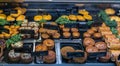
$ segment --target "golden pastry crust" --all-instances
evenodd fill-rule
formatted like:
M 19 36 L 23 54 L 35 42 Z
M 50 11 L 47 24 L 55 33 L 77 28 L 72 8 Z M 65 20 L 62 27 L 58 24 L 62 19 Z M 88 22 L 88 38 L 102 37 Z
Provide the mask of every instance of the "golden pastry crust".
M 71 35 L 71 33 L 69 32 L 63 32 L 64 39 L 65 38 L 69 38 Z
M 16 20 L 17 21 L 24 21 L 25 20 L 25 16 L 23 15 L 21 15 L 17 17 Z
M 110 19 L 113 20 L 114 20 L 118 22 L 120 21 L 120 17 L 116 16 L 110 16 Z
M 50 50 L 48 51 L 48 55 L 43 57 L 43 61 L 46 63 L 54 63 L 56 59 L 56 53 L 54 51 Z
M 42 38 L 47 39 L 50 37 L 49 35 L 44 33 L 44 34 L 41 35 Z
M 78 13 L 84 15 L 88 15 L 90 13 L 84 9 L 83 10 L 79 10 Z
M 91 38 L 85 38 L 83 41 L 83 43 L 85 47 L 91 45 L 95 45 L 95 41 Z
M 74 32 L 78 32 L 79 31 L 78 28 L 71 28 L 71 31 Z
M 83 15 L 83 17 L 87 20 L 92 20 L 92 16 L 90 15 Z
M 61 53 L 63 57 L 63 58 L 68 59 L 69 59 L 67 56 L 67 52 L 75 52 L 75 49 L 73 47 L 69 46 L 64 46 L 66 47 L 61 48 Z
M 55 33 L 53 36 L 53 38 L 60 38 L 60 33 Z
M 55 44 L 53 40 L 51 39 L 47 39 L 43 41 L 43 44 L 46 45 L 49 50 L 53 49 Z
M 106 8 L 108 9 L 105 9 L 106 14 L 110 15 L 114 15 L 115 14 L 115 10 L 111 8 Z
M 100 51 L 97 49 L 99 48 L 89 45 L 91 46 L 87 46 L 86 48 L 86 52 L 91 53 Z
M 70 30 L 70 28 L 63 28 L 64 33 L 65 31 L 69 32 Z
M 4 14 L 0 14 L 0 19 L 6 19 L 6 15 Z
M 77 19 L 76 15 L 69 15 L 69 19 L 74 21 L 78 20 Z
M 80 33 L 78 32 L 73 32 L 72 34 L 73 38 L 79 38 L 80 37 Z
M 91 29 L 87 30 L 87 33 L 91 34 L 90 35 L 94 34 L 94 31 Z
M 47 46 L 42 44 L 38 44 L 35 48 L 35 51 L 47 51 Z
M 36 15 L 35 17 L 34 15 L 34 21 L 39 21 L 43 19 L 44 18 L 40 15 Z
M 84 38 L 90 38 L 91 36 L 92 35 L 87 32 L 86 31 L 83 35 Z
M 46 20 L 51 20 L 52 18 L 53 17 L 49 14 L 47 15 L 43 15 L 43 19 Z
M 11 16 L 7 16 L 7 21 L 16 21 L 14 20 L 16 19 Z
M 81 21 L 85 21 L 85 18 L 83 16 L 79 15 L 75 16 L 77 17 L 77 20 Z

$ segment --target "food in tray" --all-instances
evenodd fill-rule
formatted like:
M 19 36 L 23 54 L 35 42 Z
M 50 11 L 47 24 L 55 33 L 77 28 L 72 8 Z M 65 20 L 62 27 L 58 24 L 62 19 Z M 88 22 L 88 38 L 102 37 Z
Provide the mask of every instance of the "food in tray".
M 0 19 L 6 19 L 6 15 L 4 14 L 0 14 Z
M 34 21 L 39 21 L 43 19 L 42 16 L 43 15 L 37 15 L 35 16 L 34 17 Z
M 83 15 L 83 17 L 87 20 L 92 20 L 92 16 L 90 15 Z
M 10 14 L 10 16 L 15 17 L 15 18 L 22 14 L 22 11 L 21 10 L 17 10 L 17 13 L 13 14 Z
M 87 30 L 88 33 L 92 35 L 93 33 L 94 35 L 94 31 L 91 29 Z
M 87 38 L 92 37 L 90 36 L 92 35 L 87 32 L 86 31 L 83 35 L 84 38 Z
M 66 38 L 70 38 L 71 34 L 70 32 L 63 32 L 63 37 Z
M 63 28 L 62 30 L 65 32 L 69 32 L 70 30 L 70 28 Z
M 41 36 L 43 39 L 47 39 L 51 37 L 46 33 L 42 33 Z
M 101 33 L 94 33 L 93 36 L 95 38 L 101 38 L 102 37 Z
M 97 42 L 95 43 L 95 47 L 96 47 L 100 50 L 106 50 L 107 48 L 107 44 L 106 43 L 101 41 L 102 42 Z
M 46 45 L 49 50 L 54 48 L 55 44 L 54 40 L 50 39 L 47 39 L 43 41 L 43 45 Z
M 94 39 L 90 38 L 84 38 L 83 43 L 84 46 L 86 47 L 90 45 L 95 45 L 95 43 Z
M 111 8 L 106 8 L 108 9 L 105 9 L 106 14 L 110 15 L 114 15 L 115 14 L 115 10 Z
M 112 20 L 115 20 L 116 22 L 120 22 L 120 17 L 118 16 L 110 16 L 111 21 Z
M 100 51 L 98 49 L 98 48 L 92 45 L 90 45 L 86 47 L 86 52 L 91 53 Z
M 23 46 L 23 42 L 21 41 L 19 41 L 13 44 L 11 44 L 12 48 L 22 48 Z
M 117 60 L 116 59 L 120 54 L 120 50 L 109 50 L 111 55 L 111 60 L 113 61 Z
M 107 47 L 110 49 L 120 49 L 120 48 L 119 45 L 120 47 L 120 42 L 118 38 L 113 34 L 112 33 L 111 29 L 110 28 L 110 27 L 103 25 L 100 27 L 99 26 L 99 30 L 105 40 L 106 44 L 107 42 Z
M 39 31 L 41 33 L 41 37 L 44 39 L 52 38 L 56 39 L 60 38 L 60 34 L 58 30 L 51 29 L 47 28 L 40 28 Z
M 60 38 L 61 34 L 60 36 L 60 33 L 56 33 L 58 32 L 54 33 L 53 38 Z
M 16 19 L 11 16 L 7 16 L 7 21 L 11 22 L 9 21 L 16 21 L 14 20 Z
M 67 59 L 71 59 L 67 57 L 67 52 L 75 52 L 75 49 L 73 47 L 69 46 L 66 46 L 61 48 L 61 53 L 63 57 L 63 58 Z
M 66 27 L 60 30 L 64 33 L 62 33 L 63 37 L 64 38 L 70 38 L 72 35 L 72 38 L 79 38 L 80 37 L 80 33 L 78 29 L 78 28 L 75 27 L 71 28 Z
M 9 61 L 14 62 L 19 62 L 20 60 L 21 53 L 20 55 L 20 53 L 16 53 L 14 50 L 10 50 L 8 54 Z
M 15 25 L 7 26 L 8 25 L 4 26 L 4 28 L 9 30 L 9 33 L 3 32 L 2 33 L 1 35 L 0 33 L 0 38 L 10 38 L 10 37 L 19 33 L 18 28 L 19 30 L 20 26 L 13 26 Z
M 79 10 L 78 13 L 84 15 L 86 15 L 87 14 L 88 16 L 89 12 L 87 10 L 83 9 L 84 10 Z
M 31 22 L 27 23 L 22 23 L 20 28 L 18 29 L 21 30 L 33 30 L 35 34 L 34 34 L 33 38 L 38 38 L 39 33 L 38 35 L 39 27 L 38 29 L 39 25 L 39 24 L 34 22 Z M 22 33 L 22 38 L 31 38 L 32 37 L 31 34 L 26 34 Z
M 99 31 L 98 30 L 98 27 L 91 27 L 91 29 L 95 32 Z
M 107 52 L 106 56 L 102 57 L 99 57 L 98 61 L 99 60 L 101 62 L 109 62 L 110 58 L 111 60 L 111 56 L 110 52 Z
M 86 20 L 83 16 L 79 15 L 76 16 L 78 21 L 85 21 Z
M 52 18 L 53 17 L 49 14 L 45 15 L 43 15 L 43 19 L 46 20 L 51 20 Z
M 3 13 L 3 10 L 0 10 L 0 14 Z
M 84 57 L 79 57 L 73 58 L 73 61 L 76 63 L 84 63 L 87 59 L 87 53 L 82 50 L 75 50 L 75 52 L 84 52 Z
M 92 16 L 88 14 L 90 13 L 86 10 L 84 8 L 83 10 L 79 10 L 78 13 L 82 15 L 78 15 L 77 17 L 79 21 L 92 20 Z
M 71 28 L 71 31 L 74 32 L 78 32 L 79 31 L 78 28 Z
M 48 55 L 43 57 L 43 61 L 46 63 L 54 63 L 56 59 L 56 53 L 54 51 L 50 50 L 48 51 Z
M 78 20 L 77 19 L 76 15 L 71 14 L 68 16 L 70 20 L 74 21 Z
M 21 15 L 17 17 L 16 20 L 17 21 L 24 21 L 25 19 L 25 15 Z
M 47 51 L 48 49 L 46 45 L 42 44 L 38 44 L 37 46 L 36 44 L 35 51 Z
M 80 37 L 80 33 L 78 32 L 73 32 L 72 34 L 73 38 L 79 38 Z
M 33 60 L 32 56 L 30 55 L 32 54 L 26 53 L 21 53 L 21 62 L 26 63 L 31 63 Z

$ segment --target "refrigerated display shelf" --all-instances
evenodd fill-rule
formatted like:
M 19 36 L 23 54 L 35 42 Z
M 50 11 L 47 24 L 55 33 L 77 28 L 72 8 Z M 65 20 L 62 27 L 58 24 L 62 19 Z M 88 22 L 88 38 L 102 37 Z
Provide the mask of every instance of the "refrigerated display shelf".
M 86 63 L 84 64 L 4 64 L 0 65 L 1 66 L 29 66 L 27 65 L 36 66 L 117 66 L 113 63 Z

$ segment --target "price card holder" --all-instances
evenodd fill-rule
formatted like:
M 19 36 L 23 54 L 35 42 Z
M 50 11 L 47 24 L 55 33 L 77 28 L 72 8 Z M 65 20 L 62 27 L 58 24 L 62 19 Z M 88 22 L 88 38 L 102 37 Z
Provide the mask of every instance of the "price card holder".
M 106 56 L 107 53 L 105 52 L 96 52 L 92 53 L 88 53 L 89 55 L 89 57 L 101 57 Z
M 21 34 L 33 34 L 31 35 L 35 34 L 34 30 L 22 29 L 20 31 Z
M 67 57 L 71 58 L 84 57 L 84 52 L 67 52 Z
M 43 28 L 55 30 L 58 30 L 58 26 L 56 26 L 48 24 L 44 24 L 44 27 Z
M 47 56 L 48 55 L 48 51 L 39 51 L 37 52 L 33 52 L 32 55 L 35 56 L 35 55 L 38 56 Z

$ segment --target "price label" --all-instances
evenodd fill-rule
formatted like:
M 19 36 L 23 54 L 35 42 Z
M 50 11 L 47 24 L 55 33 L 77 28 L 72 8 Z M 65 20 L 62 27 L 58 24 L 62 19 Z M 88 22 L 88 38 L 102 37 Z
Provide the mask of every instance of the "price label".
M 84 57 L 84 52 L 67 52 L 67 57 L 72 58 L 80 57 Z
M 48 55 L 48 51 L 39 51 L 37 52 L 33 52 L 32 55 L 41 56 L 47 56 Z
M 95 52 L 93 53 L 89 53 L 89 57 L 101 57 L 106 56 L 107 53 L 105 52 Z
M 22 29 L 20 31 L 21 34 L 35 34 L 34 30 Z

